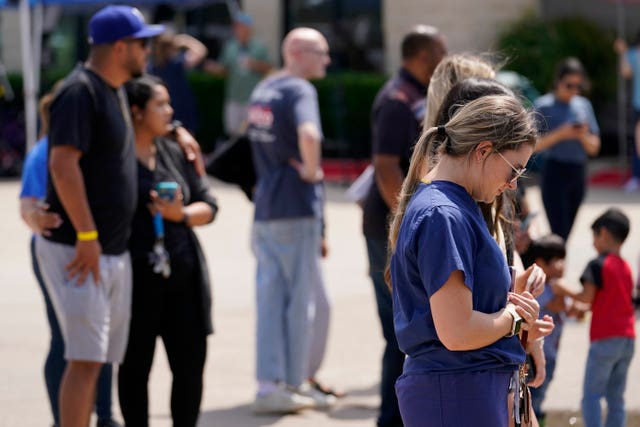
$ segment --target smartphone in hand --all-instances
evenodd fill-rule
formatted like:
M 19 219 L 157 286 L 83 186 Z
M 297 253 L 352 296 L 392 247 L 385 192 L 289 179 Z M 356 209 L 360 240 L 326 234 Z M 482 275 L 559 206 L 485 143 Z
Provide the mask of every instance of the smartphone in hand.
M 156 188 L 155 189 L 161 199 L 168 201 L 174 201 L 178 186 L 177 182 L 163 181 L 156 184 Z
M 531 291 L 531 287 L 534 282 L 540 275 L 544 274 L 544 273 L 540 267 L 536 265 L 534 265 L 533 270 L 529 276 L 526 283 L 524 291 L 526 292 L 530 292 Z

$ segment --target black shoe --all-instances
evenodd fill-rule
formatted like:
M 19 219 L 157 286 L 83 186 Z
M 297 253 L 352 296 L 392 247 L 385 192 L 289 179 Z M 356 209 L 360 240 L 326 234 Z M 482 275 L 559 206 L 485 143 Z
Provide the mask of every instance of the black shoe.
M 103 419 L 97 421 L 96 427 L 123 427 L 122 425 L 113 419 Z

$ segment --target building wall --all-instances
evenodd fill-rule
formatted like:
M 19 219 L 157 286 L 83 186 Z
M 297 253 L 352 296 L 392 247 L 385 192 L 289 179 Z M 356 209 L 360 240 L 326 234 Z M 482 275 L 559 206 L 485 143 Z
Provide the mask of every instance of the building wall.
M 280 46 L 282 35 L 283 18 L 282 3 L 280 0 L 243 0 L 243 9 L 253 17 L 254 23 L 254 34 L 268 46 L 270 57 L 274 64 L 280 64 Z
M 0 11 L 0 39 L 1 43 L 0 50 L 0 59 L 5 66 L 8 72 L 17 72 L 21 71 L 21 44 L 19 18 L 18 9 L 5 9 Z
M 382 24 L 385 38 L 386 68 L 387 72 L 392 72 L 400 65 L 400 45 L 404 34 L 413 26 L 419 24 L 429 24 L 438 27 L 444 35 L 450 52 L 482 52 L 495 50 L 496 37 L 505 26 L 521 17 L 526 11 L 531 10 L 538 12 L 538 0 L 447 0 L 444 8 L 441 0 L 382 0 Z

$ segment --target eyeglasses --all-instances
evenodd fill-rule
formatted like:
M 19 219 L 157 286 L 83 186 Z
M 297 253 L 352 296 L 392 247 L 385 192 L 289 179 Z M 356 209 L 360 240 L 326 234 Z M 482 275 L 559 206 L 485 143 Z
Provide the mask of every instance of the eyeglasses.
M 305 49 L 304 51 L 306 52 L 315 54 L 322 57 L 329 56 L 329 52 L 328 50 L 316 49 Z
M 517 168 L 503 156 L 500 152 L 496 151 L 495 151 L 505 162 L 506 163 L 511 167 L 512 171 L 509 178 L 508 183 L 512 184 L 526 172 L 526 167 L 518 168 Z

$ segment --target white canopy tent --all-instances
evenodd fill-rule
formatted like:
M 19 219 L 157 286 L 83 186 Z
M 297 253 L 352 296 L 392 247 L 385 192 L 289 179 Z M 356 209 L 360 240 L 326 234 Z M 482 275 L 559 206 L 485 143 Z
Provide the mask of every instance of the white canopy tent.
M 87 6 L 96 7 L 114 3 L 120 3 L 133 5 L 169 4 L 178 8 L 187 8 L 223 2 L 228 5 L 230 13 L 234 13 L 238 8 L 236 0 L 136 0 L 113 2 L 98 0 L 19 0 L 19 13 L 20 21 L 24 100 L 26 136 L 26 147 L 27 151 L 34 145 L 37 137 L 37 102 L 40 77 L 40 72 L 43 26 L 44 7 L 48 5 L 69 6 Z M 0 0 L 0 7 L 7 6 L 7 0 Z

